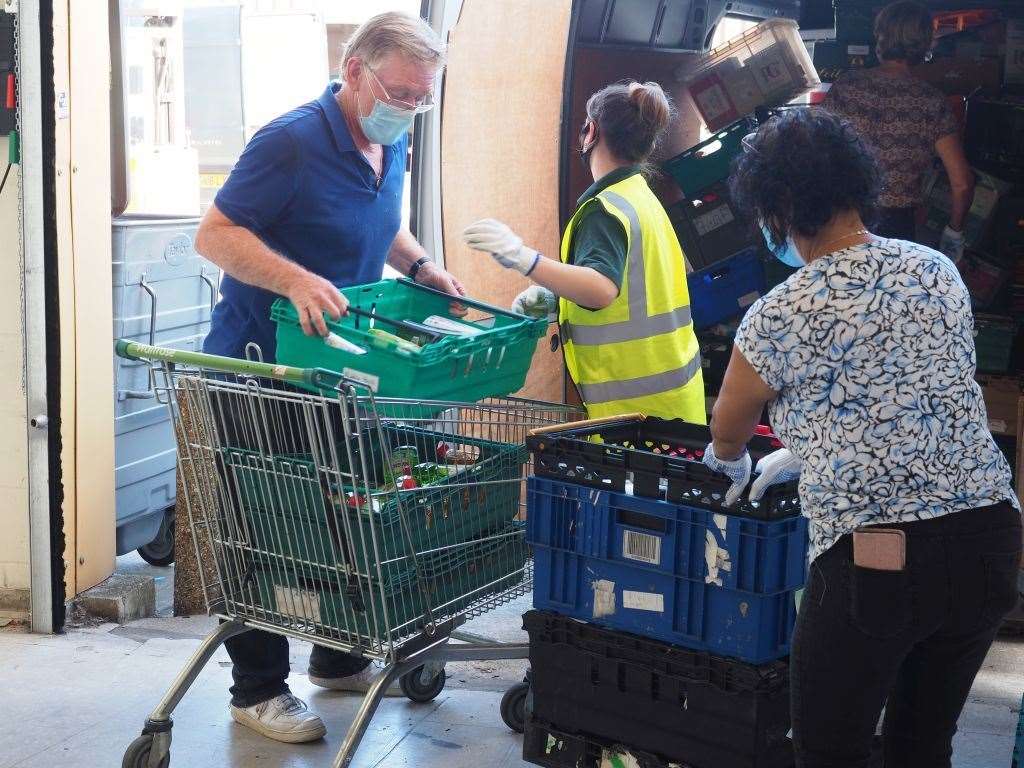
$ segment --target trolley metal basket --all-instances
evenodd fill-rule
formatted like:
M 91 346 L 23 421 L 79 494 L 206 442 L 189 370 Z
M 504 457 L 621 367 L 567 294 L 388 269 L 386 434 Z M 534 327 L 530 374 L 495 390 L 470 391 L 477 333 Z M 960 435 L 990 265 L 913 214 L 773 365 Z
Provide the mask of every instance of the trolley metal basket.
M 527 658 L 526 643 L 502 645 L 456 631 L 463 622 L 529 592 L 533 573 L 524 538 L 525 482 L 530 458 L 524 443 L 530 429 L 577 420 L 581 412 L 563 405 L 508 398 L 462 403 L 377 398 L 361 384 L 331 372 L 178 351 L 129 342 L 117 342 L 118 355 L 152 362 L 156 392 L 172 411 L 184 494 L 178 518 L 189 526 L 200 567 L 199 576 L 209 612 L 223 621 L 205 640 L 144 725 L 143 735 L 130 746 L 122 764 L 127 768 L 169 766 L 172 711 L 222 642 L 247 630 L 262 629 L 381 662 L 385 665 L 366 695 L 333 765 L 348 766 L 383 694 L 397 677 L 407 698 L 421 703 L 433 699 L 444 688 L 444 661 Z

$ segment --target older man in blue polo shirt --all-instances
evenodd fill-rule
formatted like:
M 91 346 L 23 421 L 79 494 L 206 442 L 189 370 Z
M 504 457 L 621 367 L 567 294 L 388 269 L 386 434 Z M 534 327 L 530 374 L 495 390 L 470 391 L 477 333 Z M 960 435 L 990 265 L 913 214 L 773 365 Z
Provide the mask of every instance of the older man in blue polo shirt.
M 270 304 L 281 295 L 288 298 L 298 311 L 305 333 L 327 335 L 324 314 L 336 320 L 346 311 L 346 301 L 338 288 L 380 280 L 385 262 L 417 281 L 457 296 L 465 293 L 457 280 L 434 263 L 401 222 L 404 175 L 409 131 L 415 115 L 430 108 L 432 87 L 443 61 L 444 45 L 424 21 L 401 13 L 384 13 L 366 22 L 350 39 L 343 61 L 343 84 L 331 84 L 319 98 L 270 122 L 252 138 L 203 221 L 196 238 L 196 249 L 224 270 L 221 293 L 204 347 L 205 352 L 242 358 L 249 343 L 258 344 L 266 361 L 275 357 L 275 329 L 270 317 Z M 288 688 L 289 657 L 286 638 L 253 630 L 225 643 L 234 664 L 231 715 L 238 722 L 276 740 L 294 743 L 320 739 L 326 726 Z M 310 681 L 335 690 L 365 691 L 377 671 L 361 659 L 317 646 L 310 660 Z

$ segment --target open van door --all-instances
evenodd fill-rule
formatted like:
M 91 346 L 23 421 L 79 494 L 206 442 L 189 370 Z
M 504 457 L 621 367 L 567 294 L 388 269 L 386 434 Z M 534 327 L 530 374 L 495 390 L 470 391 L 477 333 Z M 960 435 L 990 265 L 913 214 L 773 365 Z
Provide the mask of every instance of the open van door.
M 469 296 L 506 307 L 531 282 L 512 271 L 501 268 L 490 258 L 463 245 L 460 232 L 477 219 L 489 217 L 505 221 L 527 244 L 556 259 L 559 251 L 559 172 L 565 67 L 572 13 L 572 0 L 426 0 L 422 13 L 449 42 L 449 56 L 437 108 L 420 124 L 414 137 L 414 212 L 417 236 L 428 251 L 443 258 L 444 266 L 465 284 Z M 522 396 L 559 402 L 563 400 L 564 368 L 555 325 L 539 344 Z

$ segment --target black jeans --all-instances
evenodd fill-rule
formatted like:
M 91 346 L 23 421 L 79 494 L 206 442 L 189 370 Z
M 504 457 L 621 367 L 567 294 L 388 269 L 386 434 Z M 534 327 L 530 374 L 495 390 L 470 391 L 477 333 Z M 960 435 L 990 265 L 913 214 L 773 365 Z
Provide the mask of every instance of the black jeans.
M 278 454 L 299 454 L 312 452 L 309 426 L 297 401 L 283 399 L 263 398 L 254 404 L 245 393 L 221 390 L 212 393 L 210 407 L 221 444 L 238 448 Z M 285 637 L 260 630 L 252 630 L 227 640 L 225 646 L 233 665 L 232 674 L 234 683 L 230 689 L 233 705 L 241 707 L 253 706 L 289 691 L 286 680 L 290 670 L 288 641 Z M 370 665 L 368 660 L 315 645 L 310 660 L 309 673 L 313 676 L 328 678 L 345 677 L 358 673 Z M 342 426 L 335 412 L 336 407 L 330 410 L 335 435 L 341 434 Z M 226 481 L 227 492 L 233 494 L 233 483 Z M 288 385 L 279 385 L 282 389 L 293 390 Z
M 874 228 L 874 233 L 881 237 L 911 241 L 916 241 L 915 207 L 906 207 L 904 208 L 880 208 L 878 224 Z
M 798 768 L 862 768 L 868 764 L 873 736 L 880 714 L 885 707 L 883 734 L 886 768 L 949 768 L 957 721 L 971 687 L 1003 618 L 1018 603 L 1017 574 L 1021 553 L 1021 516 L 1010 504 L 1004 503 L 924 521 L 887 526 L 906 530 L 907 564 L 903 572 L 871 571 L 852 565 L 852 536 L 845 536 L 812 563 L 793 639 L 791 661 L 792 726 Z

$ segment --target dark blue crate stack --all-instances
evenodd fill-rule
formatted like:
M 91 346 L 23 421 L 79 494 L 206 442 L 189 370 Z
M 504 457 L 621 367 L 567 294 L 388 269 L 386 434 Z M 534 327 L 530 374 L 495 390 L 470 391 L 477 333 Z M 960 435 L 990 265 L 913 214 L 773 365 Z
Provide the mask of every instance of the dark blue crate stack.
M 787 656 L 795 614 L 794 593 L 804 584 L 807 534 L 806 520 L 800 516 L 774 521 L 753 520 L 672 503 L 536 477 L 529 478 L 527 538 L 534 551 L 534 606 L 619 630 L 754 663 L 770 661 Z
M 768 670 L 787 676 L 786 662 L 796 613 L 795 596 L 806 578 L 807 522 L 800 514 L 795 482 L 771 490 L 759 504 L 745 502 L 726 509 L 723 499 L 730 481 L 701 464 L 698 456 L 711 437 L 707 427 L 630 415 L 617 420 L 583 423 L 529 437 L 536 475 L 528 478 L 527 540 L 534 553 L 534 614 L 602 628 L 603 655 L 621 666 L 618 687 L 596 677 L 583 675 L 573 686 L 555 685 L 554 677 L 564 677 L 578 654 L 580 669 L 593 663 L 593 641 L 570 640 L 571 629 L 531 635 L 533 718 L 527 724 L 527 759 L 542 765 L 561 766 L 573 755 L 538 751 L 537 733 L 560 733 L 579 740 L 579 749 L 595 750 L 609 740 L 622 746 L 623 732 L 611 733 L 606 721 L 586 713 L 598 697 L 604 706 L 629 711 L 648 698 L 654 708 L 679 706 L 680 702 L 659 699 L 662 683 L 651 682 L 653 689 L 622 687 L 622 673 L 645 681 L 666 673 L 649 660 L 698 653 L 696 666 L 684 673 L 687 717 L 727 736 L 706 741 L 663 724 L 646 730 L 638 725 L 631 745 L 641 752 L 651 751 L 667 764 L 682 762 L 696 768 L 754 768 L 792 765 L 789 741 L 766 754 L 752 747 L 729 752 L 739 726 L 751 745 L 761 738 L 762 718 L 770 714 L 772 733 L 777 735 L 780 717 L 788 721 L 788 688 L 773 687 L 771 692 L 741 686 L 742 696 L 711 696 L 693 670 L 718 665 L 735 671 Z M 778 446 L 769 437 L 755 437 L 750 446 L 754 460 Z M 626 660 L 624 652 L 646 642 L 643 656 Z

